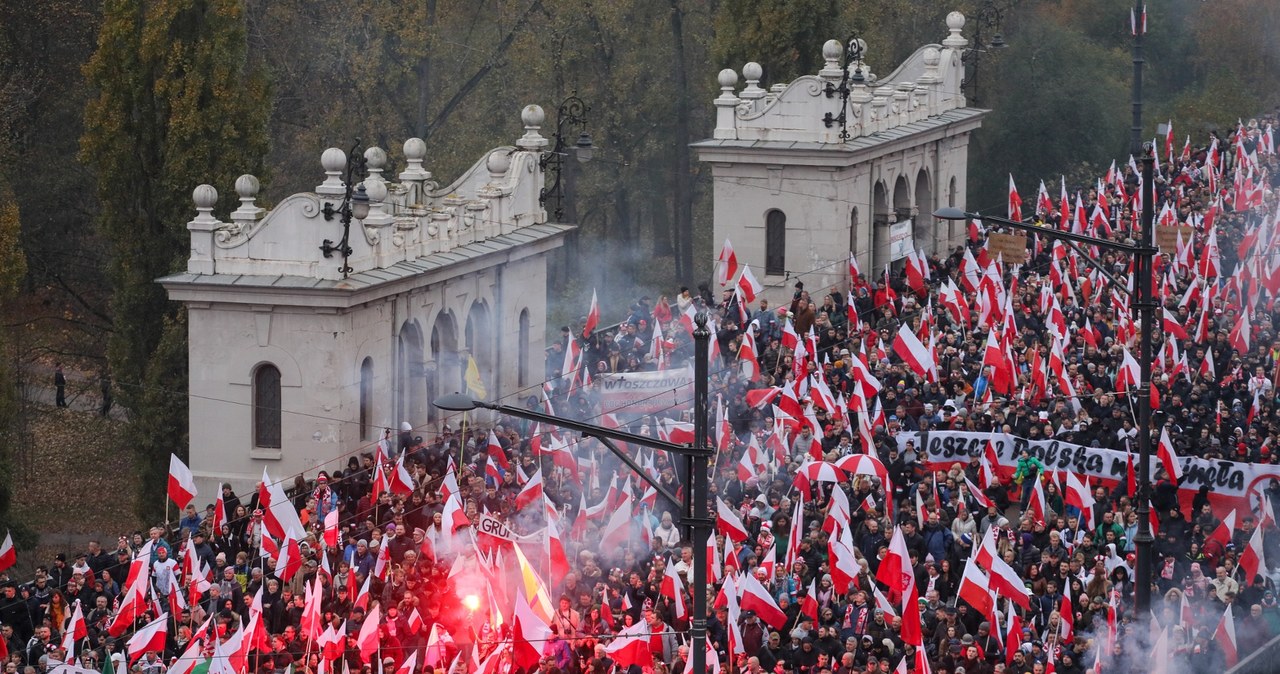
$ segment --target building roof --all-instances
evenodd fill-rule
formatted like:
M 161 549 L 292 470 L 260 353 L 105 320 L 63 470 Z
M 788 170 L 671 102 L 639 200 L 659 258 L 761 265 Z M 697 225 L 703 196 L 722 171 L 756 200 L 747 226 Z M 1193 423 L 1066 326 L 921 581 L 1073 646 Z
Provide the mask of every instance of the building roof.
M 817 151 L 853 154 L 915 135 L 929 132 L 967 121 L 977 121 L 987 114 L 990 110 L 969 107 L 951 109 L 935 116 L 897 126 L 887 130 L 853 138 L 844 143 L 829 143 L 787 140 L 759 140 L 707 139 L 690 144 L 695 149 L 721 148 L 726 149 L 758 149 L 778 151 L 799 151 L 810 152 Z
M 184 272 L 164 277 L 157 280 L 172 292 L 181 289 L 211 289 L 222 287 L 261 290 L 300 291 L 325 291 L 329 293 L 354 294 L 388 284 L 439 271 L 458 265 L 509 252 L 541 242 L 555 240 L 574 229 L 573 225 L 544 223 L 525 226 L 508 233 L 471 243 L 459 245 L 447 251 L 434 253 L 411 260 L 403 260 L 384 268 L 376 268 L 353 274 L 344 279 L 333 280 L 291 275 L 203 274 Z

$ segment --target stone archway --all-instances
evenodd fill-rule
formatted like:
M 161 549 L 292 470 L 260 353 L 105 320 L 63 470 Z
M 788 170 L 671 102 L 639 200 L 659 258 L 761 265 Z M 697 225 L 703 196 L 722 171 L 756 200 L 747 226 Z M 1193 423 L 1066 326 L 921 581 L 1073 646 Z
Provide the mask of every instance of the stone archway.
M 935 231 L 935 219 L 932 214 L 935 209 L 932 186 L 929 174 L 922 168 L 917 175 L 914 193 L 915 198 L 914 233 L 915 246 L 927 254 L 937 254 L 937 239 Z
M 873 211 L 873 229 L 871 259 L 872 269 L 865 270 L 869 278 L 875 278 L 880 268 L 889 261 L 889 229 L 890 215 L 887 190 L 883 181 L 876 181 L 874 188 Z
M 395 392 L 397 421 L 406 422 L 416 427 L 430 416 L 429 393 L 425 372 L 427 363 L 422 329 L 415 319 L 408 319 L 400 327 L 397 348 L 397 361 L 398 367 Z
M 463 390 L 462 369 L 459 361 L 458 346 L 458 332 L 452 313 L 446 310 L 438 314 L 432 328 L 430 340 L 430 357 L 426 369 L 426 390 L 430 392 L 432 398 Z M 429 406 L 428 417 L 431 421 L 435 421 L 441 413 L 433 406 Z
M 476 301 L 471 304 L 466 320 L 464 332 L 464 348 L 475 359 L 483 380 L 488 389 L 493 380 L 494 358 L 494 332 L 492 328 L 490 314 L 487 303 L 483 301 Z

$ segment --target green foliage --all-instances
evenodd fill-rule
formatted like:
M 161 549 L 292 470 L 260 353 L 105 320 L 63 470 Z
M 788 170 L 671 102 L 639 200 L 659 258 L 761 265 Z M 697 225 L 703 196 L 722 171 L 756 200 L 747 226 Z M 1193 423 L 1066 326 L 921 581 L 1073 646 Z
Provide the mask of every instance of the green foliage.
M 107 348 L 121 403 L 131 410 L 130 444 L 139 452 L 143 476 L 160 469 L 170 451 L 185 454 L 187 365 L 184 316 L 154 280 L 184 268 L 189 249 L 185 224 L 193 214 L 189 196 L 194 185 L 208 183 L 222 188 L 224 211 L 235 201 L 231 187 L 237 175 L 250 172 L 264 179 L 263 162 L 268 146 L 266 127 L 271 102 L 264 77 L 246 69 L 245 18 L 240 0 L 109 0 L 105 5 L 97 50 L 85 67 L 86 78 L 98 93 L 86 106 L 80 158 L 96 170 L 100 229 L 110 245 L 109 275 L 113 286 L 112 307 L 114 329 Z
M 822 64 L 821 45 L 835 36 L 829 34 L 832 20 L 837 14 L 837 3 L 833 0 L 728 0 L 720 3 L 712 52 L 715 63 L 740 71 L 745 63 L 752 61 L 761 64 L 767 83 L 787 83 L 799 75 L 815 73 Z

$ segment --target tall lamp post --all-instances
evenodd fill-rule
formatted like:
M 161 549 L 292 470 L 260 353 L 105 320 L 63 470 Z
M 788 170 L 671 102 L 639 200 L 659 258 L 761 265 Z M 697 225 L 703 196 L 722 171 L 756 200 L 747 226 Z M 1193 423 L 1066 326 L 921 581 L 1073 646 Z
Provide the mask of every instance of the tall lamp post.
M 343 201 L 337 206 L 330 202 L 325 202 L 321 212 L 326 221 L 332 221 L 335 217 L 339 219 L 342 226 L 342 238 L 335 246 L 331 239 L 324 239 L 319 247 L 324 257 L 329 258 L 335 253 L 341 254 L 344 260 L 339 270 L 345 279 L 352 270 L 348 262 L 349 257 L 353 251 L 349 244 L 351 220 L 364 220 L 368 215 L 371 203 L 363 183 L 356 187 L 353 182 L 364 175 L 366 160 L 362 153 L 357 152 L 362 141 L 356 139 L 347 158 L 345 173 Z
M 695 316 L 694 407 L 695 440 L 693 445 L 677 444 L 621 430 L 608 428 L 513 406 L 474 400 L 465 394 L 456 393 L 439 398 L 432 404 L 443 410 L 460 412 L 483 408 L 506 415 L 571 430 L 596 439 L 678 510 L 693 548 L 691 643 L 692 672 L 699 673 L 706 672 L 707 634 L 706 630 L 707 552 L 705 542 L 710 535 L 713 523 L 708 508 L 709 481 L 708 472 L 713 451 L 708 445 L 709 347 L 711 334 L 707 326 L 708 316 L 704 310 Z M 667 450 L 685 460 L 687 486 L 683 498 L 671 493 L 614 442 L 624 442 L 659 450 Z
M 1131 399 L 1136 408 L 1139 432 L 1137 436 L 1139 457 L 1136 498 L 1137 502 L 1138 528 L 1134 538 L 1136 553 L 1135 609 L 1137 618 L 1144 621 L 1149 617 L 1151 604 L 1152 550 L 1154 541 L 1149 520 L 1151 490 L 1150 462 L 1151 448 L 1150 406 L 1152 331 L 1156 304 L 1150 295 L 1154 256 L 1158 251 L 1153 242 L 1154 234 L 1154 160 L 1151 149 L 1148 145 L 1142 157 L 1143 165 L 1141 226 L 1137 243 L 1127 244 L 995 216 L 971 213 L 952 207 L 938 209 L 933 216 L 947 220 L 979 219 L 1002 226 L 1072 243 L 1091 245 L 1128 254 L 1134 259 L 1134 289 L 1130 296 L 1132 310 L 1140 322 L 1140 382 Z M 1089 260 L 1095 266 L 1102 266 L 1095 261 Z
M 591 108 L 574 92 L 560 103 L 558 107 L 553 149 L 541 157 L 540 166 L 545 172 L 554 174 L 554 180 L 551 186 L 542 188 L 539 199 L 543 205 L 550 199 L 555 199 L 554 217 L 556 222 L 561 222 L 564 214 L 564 187 L 563 180 L 564 158 L 569 151 L 573 151 L 576 158 L 581 164 L 592 160 L 594 146 L 590 134 L 586 132 L 587 114 Z M 571 132 L 575 128 L 582 129 L 571 149 L 566 140 L 566 131 Z
M 979 102 L 979 67 L 983 54 L 996 54 L 1008 46 L 1002 31 L 1004 14 L 1012 8 L 1014 0 L 985 0 L 974 17 L 974 45 L 963 53 L 963 59 L 972 63 L 972 77 L 965 79 L 961 84 L 961 90 L 967 85 L 972 85 L 972 104 L 976 106 Z M 984 42 L 983 35 L 984 28 L 991 30 L 991 36 L 988 42 Z

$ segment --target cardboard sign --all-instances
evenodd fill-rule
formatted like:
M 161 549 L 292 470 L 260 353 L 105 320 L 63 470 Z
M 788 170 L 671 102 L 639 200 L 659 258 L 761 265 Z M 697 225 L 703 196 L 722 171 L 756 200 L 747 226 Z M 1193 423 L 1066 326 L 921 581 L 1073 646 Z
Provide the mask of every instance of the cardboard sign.
M 890 224 L 889 228 L 890 262 L 905 258 L 914 251 L 913 230 L 913 222 L 910 218 Z
M 1004 264 L 1021 264 L 1025 262 L 1027 246 L 1025 234 L 989 233 L 987 239 L 988 256 L 992 259 L 1002 258 Z
M 1185 245 L 1191 245 L 1195 232 L 1193 227 L 1184 225 L 1172 226 L 1165 226 L 1158 226 L 1154 228 L 1155 236 L 1155 242 L 1161 253 L 1172 255 L 1176 253 L 1176 246 L 1179 232 Z

